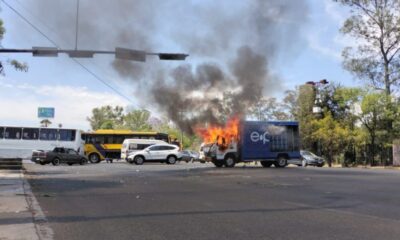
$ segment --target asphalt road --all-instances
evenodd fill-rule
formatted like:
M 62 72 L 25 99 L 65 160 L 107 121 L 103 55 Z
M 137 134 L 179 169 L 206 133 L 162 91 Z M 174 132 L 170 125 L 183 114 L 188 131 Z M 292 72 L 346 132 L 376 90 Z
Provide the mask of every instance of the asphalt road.
M 231 169 L 217 169 L 210 165 L 184 163 L 175 165 L 155 164 L 147 164 L 140 166 L 119 163 L 107 164 L 103 163 L 80 166 L 60 166 L 25 164 L 33 191 L 50 223 L 55 239 L 230 239 L 318 239 L 400 239 L 400 171 L 386 170 L 306 168 L 291 167 L 283 169 L 252 167 L 238 167 Z

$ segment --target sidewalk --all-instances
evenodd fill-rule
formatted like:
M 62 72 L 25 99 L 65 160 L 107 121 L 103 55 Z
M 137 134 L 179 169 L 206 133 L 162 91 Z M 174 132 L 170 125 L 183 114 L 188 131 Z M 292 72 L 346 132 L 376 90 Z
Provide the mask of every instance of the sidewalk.
M 52 233 L 51 229 L 47 227 L 47 222 L 35 198 L 32 193 L 28 182 L 24 178 L 23 170 L 0 170 L 0 240 L 23 240 L 52 239 Z

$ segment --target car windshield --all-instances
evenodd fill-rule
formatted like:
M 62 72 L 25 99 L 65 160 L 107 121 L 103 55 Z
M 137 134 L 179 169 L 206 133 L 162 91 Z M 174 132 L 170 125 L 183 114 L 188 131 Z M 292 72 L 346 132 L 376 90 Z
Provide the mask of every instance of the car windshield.
M 311 153 L 311 152 L 306 151 L 302 151 L 301 154 L 305 156 L 313 156 Z

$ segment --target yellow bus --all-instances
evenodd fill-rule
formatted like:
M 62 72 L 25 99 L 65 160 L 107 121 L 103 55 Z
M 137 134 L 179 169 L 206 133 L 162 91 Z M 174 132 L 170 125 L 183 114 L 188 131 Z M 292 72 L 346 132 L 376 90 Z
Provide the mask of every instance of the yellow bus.
M 115 130 L 104 129 L 100 130 L 97 130 L 93 132 L 87 132 L 82 134 L 83 138 L 85 142 L 84 147 L 84 152 L 87 157 L 91 163 L 98 163 L 105 159 L 120 159 L 120 154 L 122 146 L 123 141 L 130 138 L 141 139 L 153 139 L 162 140 L 168 143 L 171 143 L 171 140 L 168 134 L 164 133 L 154 132 L 136 132 L 129 130 Z

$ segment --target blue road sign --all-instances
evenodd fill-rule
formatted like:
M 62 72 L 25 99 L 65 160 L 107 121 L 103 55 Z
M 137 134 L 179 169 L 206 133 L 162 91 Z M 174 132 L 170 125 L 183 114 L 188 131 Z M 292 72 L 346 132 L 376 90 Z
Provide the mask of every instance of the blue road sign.
M 38 110 L 38 117 L 41 118 L 54 118 L 55 112 L 55 108 L 49 107 L 39 107 Z

